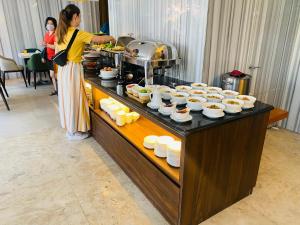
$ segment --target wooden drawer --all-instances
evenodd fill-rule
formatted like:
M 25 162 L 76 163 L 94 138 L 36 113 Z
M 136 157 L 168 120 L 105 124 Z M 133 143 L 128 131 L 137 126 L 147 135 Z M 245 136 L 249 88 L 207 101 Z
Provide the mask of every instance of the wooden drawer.
M 116 131 L 111 127 L 100 117 L 91 110 L 92 129 L 92 133 L 94 137 L 119 165 L 124 171 L 143 192 L 154 205 L 171 224 L 178 224 L 179 192 L 179 187 L 144 156 L 132 145 Z

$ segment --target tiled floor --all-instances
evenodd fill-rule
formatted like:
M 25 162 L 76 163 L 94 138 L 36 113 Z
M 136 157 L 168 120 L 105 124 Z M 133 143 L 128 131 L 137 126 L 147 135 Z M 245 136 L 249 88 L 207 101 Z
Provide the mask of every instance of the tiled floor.
M 40 86 L 36 91 L 32 88 L 25 88 L 21 80 L 9 80 L 6 85 L 10 94 L 9 103 L 12 110 L 8 113 L 0 99 L 0 225 L 42 225 L 46 224 L 61 225 L 93 224 L 110 225 L 124 224 L 128 225 L 167 224 L 165 220 L 140 191 L 96 142 L 90 138 L 79 143 L 66 140 L 64 132 L 59 126 L 56 97 L 47 96 L 51 90 L 50 86 Z M 232 206 L 201 224 L 205 225 L 220 224 L 260 225 L 277 224 L 300 225 L 300 136 L 285 130 L 268 130 L 257 185 L 252 195 Z

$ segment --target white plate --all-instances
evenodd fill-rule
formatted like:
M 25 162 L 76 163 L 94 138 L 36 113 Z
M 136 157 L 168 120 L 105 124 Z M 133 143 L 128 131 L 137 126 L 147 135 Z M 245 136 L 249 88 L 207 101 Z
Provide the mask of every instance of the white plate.
M 225 109 L 224 110 L 225 112 L 229 114 L 236 114 L 241 112 L 242 110 L 242 109 L 238 111 L 232 112 L 234 111 L 229 111 Z
M 175 116 L 171 115 L 170 118 L 175 121 L 177 122 L 184 123 L 182 122 L 187 122 L 192 120 L 192 116 L 190 114 L 187 118 L 180 120 L 179 120 L 173 117 Z
M 245 110 L 249 109 L 254 108 L 254 104 L 251 106 L 242 106 L 242 109 L 246 109 Z
M 158 108 L 158 112 L 165 116 L 169 116 L 174 112 L 165 112 L 159 109 Z
M 159 106 L 153 106 L 150 101 L 148 104 L 147 102 L 147 106 L 152 109 L 155 110 L 159 109 Z
M 203 112 L 203 116 L 204 115 L 209 118 L 213 119 L 220 118 L 225 116 L 225 113 L 223 112 L 218 115 L 208 115 Z

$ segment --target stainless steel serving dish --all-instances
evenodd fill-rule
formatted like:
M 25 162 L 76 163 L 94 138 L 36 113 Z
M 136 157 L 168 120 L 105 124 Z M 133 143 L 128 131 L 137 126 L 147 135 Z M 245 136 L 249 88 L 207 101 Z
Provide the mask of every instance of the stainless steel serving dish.
M 168 43 L 161 42 L 155 41 L 144 41 L 132 40 L 126 47 L 124 55 L 123 60 L 128 63 L 144 67 L 145 73 L 145 84 L 153 84 L 153 69 L 162 69 L 160 73 L 164 74 L 165 68 L 169 68 L 176 65 L 180 63 L 180 60 L 176 48 L 172 45 Z

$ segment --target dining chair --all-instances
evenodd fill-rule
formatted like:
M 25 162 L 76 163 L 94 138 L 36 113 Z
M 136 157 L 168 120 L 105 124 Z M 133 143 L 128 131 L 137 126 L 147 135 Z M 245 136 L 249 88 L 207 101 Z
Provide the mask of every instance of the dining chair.
M 8 94 L 4 86 L 3 87 L 3 83 L 1 77 L 0 78 L 0 94 L 5 104 L 8 111 L 10 110 L 9 106 L 5 97 L 3 90 L 4 90 L 8 98 Z
M 47 64 L 42 62 L 42 58 L 40 53 L 36 53 L 35 55 L 34 53 L 28 61 L 26 67 L 28 83 L 30 86 L 31 72 L 33 72 L 34 76 L 34 84 L 35 90 L 37 84 L 36 79 L 37 73 L 42 73 L 40 72 L 47 73 L 51 81 L 50 76 L 49 68 Z
M 24 82 L 27 88 L 27 84 L 24 72 L 24 68 L 22 65 L 18 65 L 13 59 L 7 58 L 3 56 L 0 55 L 0 72 L 2 75 L 2 84 L 5 89 L 5 84 L 6 74 L 9 73 L 14 73 L 19 72 L 22 74 Z

